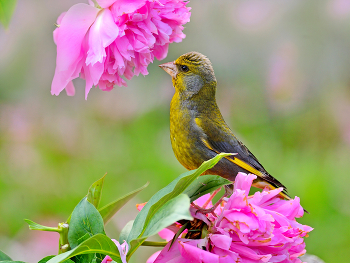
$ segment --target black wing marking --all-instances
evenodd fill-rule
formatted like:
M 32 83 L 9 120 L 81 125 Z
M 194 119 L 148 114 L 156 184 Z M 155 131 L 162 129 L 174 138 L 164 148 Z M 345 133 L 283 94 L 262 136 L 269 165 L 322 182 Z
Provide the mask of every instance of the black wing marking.
M 238 153 L 234 156 L 229 156 L 226 158 L 230 159 L 237 158 L 249 165 L 260 172 L 262 174 L 256 174 L 251 170 L 241 167 L 261 177 L 265 180 L 272 184 L 276 187 L 283 187 L 287 193 L 287 188 L 280 182 L 275 178 L 268 173 L 258 160 L 249 150 L 242 142 L 235 138 L 236 143 L 233 145 L 232 143 L 224 141 L 213 141 L 208 138 L 207 141 L 212 147 L 214 151 L 219 153 L 222 152 Z
M 225 124 L 219 123 L 214 123 L 208 119 L 205 121 L 205 125 L 203 125 L 202 120 L 196 117 L 195 121 L 198 127 L 202 130 L 203 134 L 201 139 L 205 146 L 211 150 L 217 153 L 225 152 L 230 153 L 237 153 L 236 155 L 232 156 L 225 157 L 237 165 L 246 170 L 260 177 L 270 183 L 276 188 L 280 187 L 284 187 L 284 192 L 287 192 L 287 188 L 280 182 L 275 178 L 268 173 L 258 160 L 241 141 L 237 139 L 227 125 L 223 122 Z

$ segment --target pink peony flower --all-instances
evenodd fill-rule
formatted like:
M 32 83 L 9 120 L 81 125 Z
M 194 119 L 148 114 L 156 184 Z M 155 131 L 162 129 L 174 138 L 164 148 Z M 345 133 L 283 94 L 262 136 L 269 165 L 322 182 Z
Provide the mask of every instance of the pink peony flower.
M 120 244 L 117 240 L 113 239 L 112 240 L 116 245 L 118 248 L 121 258 L 122 263 L 127 263 L 126 258 L 126 256 L 128 252 L 128 245 L 126 241 L 125 240 L 123 244 Z M 102 261 L 101 263 L 107 263 L 114 262 L 111 257 L 107 255 Z
M 53 34 L 57 49 L 56 69 L 51 88 L 51 94 L 58 95 L 64 88 L 69 96 L 74 95 L 75 91 L 72 80 L 80 76 L 86 80 L 85 99 L 93 85 L 98 86 L 101 90 L 110 91 L 114 85 L 127 86 L 122 76 L 129 80 L 135 75 L 148 75 L 147 67 L 155 58 L 161 60 L 166 57 L 169 43 L 182 41 L 185 36 L 182 31 L 184 29 L 183 25 L 190 20 L 190 8 L 181 0 L 96 0 L 98 7 L 82 3 L 74 5 L 66 12 L 61 14 L 57 21 L 58 27 Z
M 208 236 L 203 239 L 188 239 L 178 238 L 169 250 L 170 243 L 164 248 L 154 261 L 148 261 L 156 263 L 172 261 L 171 262 L 216 262 L 220 263 L 227 262 L 253 263 L 268 262 L 295 263 L 302 262 L 298 258 L 306 252 L 303 238 L 314 228 L 298 223 L 295 219 L 303 216 L 304 211 L 300 204 L 300 199 L 297 197 L 291 200 L 283 200 L 278 197 L 278 193 L 283 189 L 270 190 L 266 189 L 251 196 L 248 195 L 252 183 L 256 176 L 251 174 L 247 175 L 243 173 L 239 173 L 236 178 L 233 193 L 229 199 L 216 209 L 214 214 L 204 215 L 191 211 L 194 217 L 201 220 L 207 224 L 208 228 Z M 209 194 L 197 201 L 197 205 L 206 203 L 204 198 L 209 199 Z

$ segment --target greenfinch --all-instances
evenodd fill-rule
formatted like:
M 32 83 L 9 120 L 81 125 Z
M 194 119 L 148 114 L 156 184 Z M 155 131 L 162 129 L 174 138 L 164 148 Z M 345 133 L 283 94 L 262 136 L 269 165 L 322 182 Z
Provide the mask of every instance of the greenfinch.
M 212 158 L 222 152 L 231 153 L 234 155 L 223 158 L 211 169 L 205 173 L 210 174 L 218 175 L 233 182 L 238 172 L 251 173 L 257 176 L 253 183 L 254 187 L 263 189 L 267 186 L 270 190 L 282 187 L 283 191 L 279 194 L 281 197 L 289 200 L 286 187 L 275 178 L 268 173 L 258 160 L 249 150 L 233 133 L 224 120 L 220 111 L 217 105 L 215 96 L 216 92 L 217 82 L 210 60 L 205 56 L 197 52 L 190 52 L 181 56 L 173 62 L 165 63 L 160 65 L 161 68 L 171 75 L 175 93 L 171 101 L 170 110 L 170 135 L 172 147 L 175 155 L 178 160 L 183 166 L 189 170 L 197 169 L 203 162 Z

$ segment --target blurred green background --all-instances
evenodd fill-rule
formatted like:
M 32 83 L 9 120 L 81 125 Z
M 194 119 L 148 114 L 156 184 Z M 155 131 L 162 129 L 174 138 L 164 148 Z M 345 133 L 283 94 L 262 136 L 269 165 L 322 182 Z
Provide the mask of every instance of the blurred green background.
M 306 240 L 308 253 L 317 255 L 327 262 L 350 262 L 350 193 L 349 189 L 350 147 L 350 0 L 286 0 L 282 1 L 256 0 L 192 0 L 189 4 L 192 8 L 192 16 L 184 31 L 187 36 L 182 43 L 170 45 L 168 57 L 162 62 L 172 61 L 182 54 L 195 49 L 211 58 L 218 82 L 217 100 L 226 121 L 238 136 L 259 159 L 268 171 L 287 186 L 291 195 L 300 197 L 302 205 L 311 213 L 298 221 L 316 228 Z M 84 80 L 75 80 L 77 95 L 69 98 L 63 91 L 58 97 L 50 95 L 50 87 L 55 67 L 56 52 L 52 37 L 57 17 L 79 0 L 19 0 L 8 30 L 0 29 L 0 248 L 16 260 L 36 262 L 45 255 L 57 253 L 58 235 L 54 233 L 29 231 L 23 219 L 28 218 L 40 223 L 53 226 L 66 219 L 74 207 L 86 193 L 89 185 L 107 172 L 102 200 L 102 205 L 150 181 L 150 186 L 118 213 L 107 228 L 108 235 L 117 237 L 121 228 L 137 214 L 135 204 L 147 201 L 155 192 L 186 170 L 174 158 L 169 139 L 169 104 L 174 91 L 169 76 L 157 66 L 161 63 L 156 61 L 148 67 L 150 75 L 135 77 L 128 83 L 128 87 L 116 87 L 112 92 L 103 92 L 97 89 L 91 90 L 87 101 L 84 100 Z M 142 247 L 131 262 L 142 262 L 156 250 Z

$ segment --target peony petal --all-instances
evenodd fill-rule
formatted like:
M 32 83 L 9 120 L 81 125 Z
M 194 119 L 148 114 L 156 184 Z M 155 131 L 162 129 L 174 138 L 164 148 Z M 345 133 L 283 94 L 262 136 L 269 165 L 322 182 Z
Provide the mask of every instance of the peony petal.
M 118 37 L 114 43 L 118 50 L 125 60 L 130 61 L 133 56 L 134 58 L 134 53 L 133 48 L 129 41 L 127 36 L 122 36 L 124 37 Z
M 163 248 L 161 252 L 158 256 L 154 262 L 155 263 L 162 263 L 166 262 L 171 263 L 186 263 L 188 262 L 184 260 L 180 253 L 179 248 L 176 243 L 176 242 L 180 242 L 179 239 L 171 246 L 171 247 L 169 250 L 170 244 L 172 242 L 168 242 L 168 244 Z
M 85 90 L 85 100 L 87 100 L 87 97 L 89 92 L 93 85 L 93 81 L 90 73 L 89 67 L 84 64 L 83 67 L 82 72 L 83 70 L 85 81 L 86 81 Z
M 191 206 L 190 208 L 190 212 L 193 217 L 194 218 L 198 219 L 204 222 L 209 226 L 211 225 L 210 221 L 208 220 L 207 216 L 202 213 L 198 211 L 199 210 Z
M 70 81 L 65 88 L 66 92 L 68 96 L 74 96 L 75 94 L 75 89 L 73 84 L 72 81 Z
M 129 79 L 140 73 L 144 75 L 148 74 L 147 67 L 155 58 L 162 59 L 167 55 L 169 43 L 174 42 L 180 42 L 185 36 L 182 31 L 184 23 L 188 22 L 191 14 L 190 10 L 182 0 L 96 0 L 100 8 L 95 8 L 93 1 L 89 0 L 89 5 L 79 4 L 74 6 L 66 13 L 62 13 L 58 19 L 59 27 L 53 32 L 54 40 L 57 45 L 57 64 L 50 93 L 57 95 L 65 88 L 70 95 L 74 94 L 71 81 L 79 75 L 86 80 L 85 94 L 86 98 L 93 85 L 98 86 L 101 90 L 110 91 L 115 85 L 126 86 L 126 82 L 122 77 Z
M 299 217 L 303 216 L 304 211 L 300 204 L 300 199 L 299 197 L 295 197 L 294 199 L 286 201 L 284 204 L 277 207 L 276 207 L 275 211 L 276 211 L 284 215 L 289 219 L 294 219 L 295 217 Z
M 236 189 L 230 198 L 225 206 L 225 209 L 229 210 L 232 209 L 245 209 L 245 208 L 250 210 L 250 208 L 248 208 L 248 204 L 247 195 L 245 191 L 240 189 Z
M 114 16 L 121 16 L 124 14 L 129 14 L 134 12 L 138 9 L 142 7 L 146 2 L 146 0 L 116 0 L 112 6 L 111 5 L 111 10 Z M 100 0 L 98 1 L 105 2 L 103 1 L 110 2 L 107 0 Z
M 168 53 L 168 49 L 169 45 L 168 43 L 164 45 L 155 45 L 153 49 L 153 53 L 155 57 L 159 60 L 163 60 L 167 55 Z
M 194 201 L 195 204 L 201 207 L 203 207 L 203 206 L 207 201 L 210 198 L 211 194 L 209 193 L 207 194 L 206 194 L 200 197 Z M 211 202 L 205 207 L 203 208 L 208 208 L 212 207 L 212 202 Z
M 156 259 L 159 255 L 161 252 L 162 251 L 158 251 L 156 252 L 149 257 L 146 262 L 147 263 L 154 263 Z
M 109 263 L 113 261 L 111 257 L 107 255 L 106 257 L 105 255 L 105 257 L 102 261 L 101 263 Z
M 136 207 L 138 211 L 141 211 L 143 207 L 148 203 L 146 202 L 140 204 L 136 204 Z
M 60 26 L 56 29 L 57 31 L 56 35 L 57 39 L 57 59 L 56 63 L 60 70 L 61 71 L 68 70 L 76 61 L 80 54 L 81 50 L 81 46 L 85 36 L 88 30 L 95 20 L 96 16 L 98 12 L 98 9 L 85 4 L 76 4 L 69 9 L 66 14 L 62 19 Z
M 108 8 L 109 7 L 117 1 L 115 0 L 96 0 L 96 1 L 100 7 L 104 8 Z
M 158 235 L 163 239 L 164 239 L 168 242 L 173 239 L 173 238 L 175 234 L 174 232 L 166 228 L 164 228 L 164 229 L 158 232 Z
M 222 210 L 212 215 L 205 215 L 201 214 L 201 218 L 195 215 L 196 209 L 192 208 L 195 217 L 200 219 L 208 224 L 209 239 L 192 240 L 186 239 L 178 239 L 178 248 L 171 254 L 164 252 L 169 248 L 164 248 L 160 255 L 169 255 L 165 260 L 159 262 L 190 262 L 211 262 L 226 263 L 233 262 L 252 263 L 265 262 L 296 263 L 301 261 L 297 258 L 305 252 L 305 245 L 303 237 L 313 229 L 310 227 L 299 223 L 294 219 L 302 213 L 299 197 L 288 201 L 275 197 L 281 189 L 271 190 L 266 190 L 253 196 L 247 196 L 252 182 L 256 177 L 252 175 L 240 174 L 233 193 Z M 209 195 L 200 198 L 197 203 L 203 205 L 209 197 Z
M 173 32 L 172 31 L 171 27 L 167 24 L 161 21 L 157 20 L 153 20 L 154 24 L 157 26 L 158 30 L 158 34 L 156 38 L 157 41 L 155 42 L 159 45 L 164 45 L 168 43 L 169 43 L 170 39 L 169 35 Z
M 57 27 L 53 32 L 53 36 L 54 42 L 57 46 L 57 34 L 59 30 L 58 30 L 62 22 L 63 17 L 65 16 L 67 12 L 64 12 L 58 17 L 57 22 Z
M 92 83 L 96 86 L 98 85 L 101 77 L 104 71 L 104 67 L 103 63 L 98 62 L 93 65 L 87 65 L 87 67 L 90 73 Z
M 240 256 L 243 256 L 248 258 L 249 259 L 256 260 L 264 262 L 269 262 L 269 259 L 273 256 L 269 254 L 267 254 L 263 255 L 259 254 L 254 250 L 250 248 L 236 244 L 232 244 L 231 249 L 233 251 L 239 253 Z
M 199 248 L 201 240 L 184 240 L 181 242 L 179 242 L 178 247 L 179 245 L 179 250 L 183 258 L 186 259 L 186 262 L 201 263 L 219 263 L 219 256 Z
M 98 62 L 102 63 L 105 56 L 106 58 L 106 53 L 105 48 L 111 44 L 117 37 L 119 33 L 119 27 L 115 23 L 110 10 L 108 9 L 102 9 L 99 13 L 95 21 L 91 27 L 89 31 L 89 48 L 87 52 L 86 65 L 92 64 L 93 65 Z
M 240 232 L 247 233 L 251 231 L 252 230 L 257 230 L 259 227 L 258 221 L 259 219 L 252 213 L 247 214 L 232 210 L 230 211 L 225 211 L 225 217 L 229 222 L 237 227 L 240 231 Z
M 283 188 L 282 187 L 272 190 L 265 191 L 265 190 L 261 192 L 255 192 L 253 196 L 249 201 L 249 203 L 252 203 L 258 205 L 269 205 L 273 203 L 279 199 L 274 199 L 279 193 L 283 191 Z
M 113 45 L 113 51 L 114 63 L 112 67 L 113 69 L 117 70 L 120 75 L 123 75 L 125 70 L 125 63 L 124 58 L 119 51 L 116 45 Z
M 62 19 L 60 27 L 55 30 L 54 35 L 55 41 L 57 45 L 57 49 L 56 68 L 55 73 L 51 87 L 51 93 L 54 95 L 58 95 L 68 84 L 72 80 L 72 76 L 77 70 L 78 65 L 83 57 L 82 50 L 82 45 L 86 34 L 89 28 L 94 21 L 98 12 L 98 9 L 85 4 L 76 4 L 69 9 Z
M 211 252 L 219 256 L 219 262 L 222 263 L 241 263 L 242 261 L 242 260 L 239 255 L 239 254 L 236 253 L 231 251 L 221 249 L 217 247 L 214 247 Z
M 220 248 L 225 250 L 229 250 L 230 246 L 232 242 L 232 238 L 229 237 L 225 235 L 219 234 L 211 234 L 209 238 L 213 245 Z
M 249 191 L 251 187 L 253 180 L 257 178 L 257 176 L 253 174 L 247 174 L 240 172 L 236 175 L 234 186 L 234 191 L 236 191 L 238 189 L 244 190 L 247 195 L 249 194 Z

